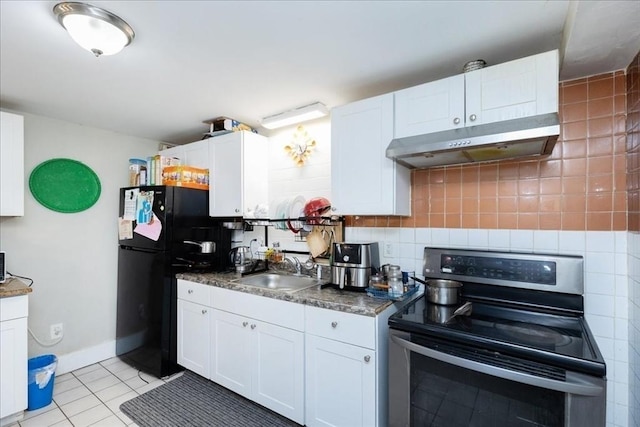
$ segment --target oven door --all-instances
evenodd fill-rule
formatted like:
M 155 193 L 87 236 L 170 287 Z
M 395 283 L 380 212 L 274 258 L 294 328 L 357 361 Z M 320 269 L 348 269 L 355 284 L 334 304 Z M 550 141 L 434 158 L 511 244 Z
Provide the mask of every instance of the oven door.
M 550 426 L 581 427 L 605 425 L 606 384 L 603 378 L 551 368 L 486 351 L 446 342 L 437 342 L 394 329 L 389 329 L 389 426 L 400 426 Z

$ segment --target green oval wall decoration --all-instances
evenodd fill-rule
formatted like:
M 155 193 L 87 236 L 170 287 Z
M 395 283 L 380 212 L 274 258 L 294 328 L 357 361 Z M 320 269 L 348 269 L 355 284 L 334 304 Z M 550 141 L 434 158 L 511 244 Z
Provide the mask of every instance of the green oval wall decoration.
M 101 192 L 101 186 L 99 178 L 93 170 L 81 162 L 72 159 L 56 158 L 44 162 L 38 165 L 32 172 L 29 179 L 29 187 L 32 194 L 39 203 L 51 210 L 64 213 L 74 213 L 88 209 L 98 200 Z

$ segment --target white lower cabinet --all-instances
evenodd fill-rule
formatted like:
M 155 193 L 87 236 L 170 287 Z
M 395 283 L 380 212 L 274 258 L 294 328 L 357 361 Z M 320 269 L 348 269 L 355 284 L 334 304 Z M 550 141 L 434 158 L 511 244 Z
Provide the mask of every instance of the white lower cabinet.
M 251 358 L 249 320 L 240 316 L 215 309 L 212 318 L 212 328 L 211 352 L 213 356 L 211 360 L 211 379 L 237 393 L 247 397 L 251 394 Z
M 300 424 L 304 424 L 304 309 L 302 305 L 225 289 L 213 287 L 212 291 L 211 346 L 211 380 L 220 384 Z
M 306 351 L 306 426 L 376 426 L 376 351 L 308 334 L 305 339 Z
M 353 314 L 274 299 L 227 289 L 178 280 L 178 362 L 183 366 L 302 425 L 313 426 L 375 427 L 387 425 L 387 319 L 400 308 L 393 304 L 375 317 Z M 210 361 L 208 369 L 203 365 Z
M 307 306 L 305 310 L 305 365 L 306 415 L 305 422 L 307 426 L 321 426 L 368 427 L 386 424 L 386 341 L 383 343 L 378 340 L 378 318 Z M 381 386 L 385 386 L 385 391 L 379 390 Z
M 27 407 L 28 355 L 27 335 L 28 295 L 0 298 L 0 425 L 10 424 L 22 418 L 23 412 Z
M 177 337 L 178 341 L 177 348 L 177 358 L 178 364 L 210 380 L 210 346 L 211 334 L 210 330 L 212 309 L 206 306 L 183 300 L 178 298 L 177 307 L 177 311 L 178 315 L 177 320 L 178 330 Z
M 299 423 L 303 423 L 304 394 L 303 385 L 304 333 L 220 310 L 214 310 L 212 319 L 211 372 L 211 379 L 233 391 Z

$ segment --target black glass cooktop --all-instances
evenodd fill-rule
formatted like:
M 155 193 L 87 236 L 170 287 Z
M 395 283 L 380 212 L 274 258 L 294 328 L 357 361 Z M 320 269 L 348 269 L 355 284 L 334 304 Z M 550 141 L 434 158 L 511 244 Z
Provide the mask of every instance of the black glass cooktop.
M 390 317 L 389 322 L 390 327 L 412 333 L 424 339 L 432 338 L 450 340 L 486 351 L 491 350 L 501 354 L 519 357 L 538 362 L 548 363 L 554 366 L 604 376 L 605 372 L 604 360 L 598 350 L 593 337 L 581 315 L 562 315 L 541 310 L 516 308 L 494 303 L 469 299 L 472 304 L 472 313 L 468 316 L 458 316 L 445 323 L 458 306 L 445 306 L 429 303 L 424 296 L 410 304 L 401 311 Z

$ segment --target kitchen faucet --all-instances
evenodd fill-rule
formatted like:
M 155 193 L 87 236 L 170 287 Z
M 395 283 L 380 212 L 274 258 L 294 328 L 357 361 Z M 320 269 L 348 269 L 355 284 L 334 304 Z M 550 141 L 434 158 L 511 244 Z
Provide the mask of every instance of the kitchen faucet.
M 296 257 L 286 257 L 285 256 L 284 261 L 291 263 L 294 267 L 296 271 L 295 274 L 299 276 L 302 275 L 302 265 L 298 258 Z

